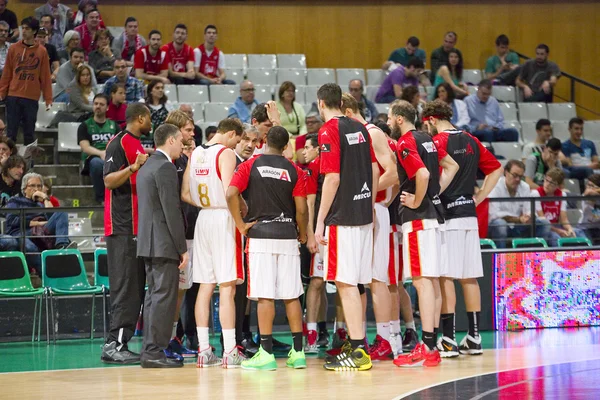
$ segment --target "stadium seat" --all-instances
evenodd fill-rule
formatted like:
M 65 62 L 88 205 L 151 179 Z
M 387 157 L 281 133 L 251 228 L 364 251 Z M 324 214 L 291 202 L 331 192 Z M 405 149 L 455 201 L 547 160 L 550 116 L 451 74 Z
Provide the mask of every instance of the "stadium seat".
M 375 98 L 380 86 L 378 85 L 374 86 L 366 86 L 366 90 L 365 93 L 364 93 L 367 99 L 373 102 L 375 101 Z
M 93 238 L 92 222 L 91 222 L 90 218 L 69 218 L 68 223 L 68 235 L 71 240 L 77 243 L 77 248 L 81 251 L 93 251 L 95 248 L 95 244 Z
M 367 82 L 364 82 L 365 85 L 375 86 L 373 85 L 379 86 L 384 80 L 387 75 L 389 75 L 389 72 L 381 69 L 368 69 L 366 70 L 367 74 Z
M 537 135 L 535 127 L 536 127 L 536 122 L 530 121 L 525 121 L 521 123 L 522 129 L 522 136 L 524 141 L 527 142 L 533 142 L 537 139 Z
M 388 114 L 389 109 L 390 105 L 389 104 L 377 103 L 375 105 L 379 113 L 383 113 Z
M 317 102 L 317 93 L 319 86 L 314 85 L 310 85 L 305 87 L 305 102 L 311 104 L 314 102 Z
M 590 247 L 592 246 L 592 242 L 587 238 L 575 237 L 571 237 L 569 238 L 562 238 L 558 239 L 558 247 Z
M 521 159 L 522 151 L 521 145 L 517 143 L 513 142 L 494 142 L 492 145 L 496 156 L 502 156 L 508 160 L 514 159 L 519 160 Z
M 94 285 L 102 289 L 103 301 L 103 320 L 105 336 L 106 339 L 106 327 L 108 324 L 108 314 L 106 305 L 107 295 L 110 290 L 109 278 L 108 278 L 107 255 L 107 248 L 97 248 L 94 253 Z
M 295 97 L 295 101 L 299 103 L 304 104 L 305 102 L 305 96 L 306 86 L 304 85 L 296 85 Z M 273 86 L 273 94 L 275 101 L 279 100 L 279 94 L 280 84 Z
M 575 103 L 547 103 L 548 113 L 548 118 L 552 121 L 568 121 L 572 118 L 577 117 L 576 108 Z
M 320 86 L 326 83 L 336 83 L 335 74 L 335 70 L 328 68 L 307 68 L 307 84 L 310 85 Z
M 193 115 L 194 113 L 194 118 L 195 122 L 200 122 L 204 121 L 204 103 L 186 103 L 189 104 L 192 109 Z
M 427 95 L 427 101 L 432 101 L 435 95 L 435 91 L 433 86 L 426 86 L 425 89 L 425 91 Z
M 178 102 L 178 98 L 177 85 L 173 84 L 167 84 L 165 85 L 164 86 L 164 92 L 165 96 L 167 96 L 169 102 L 176 103 Z
M 480 239 L 480 245 L 481 249 L 496 249 L 497 247 L 494 241 L 493 240 L 484 238 L 485 239 Z
M 45 103 L 40 103 L 38 106 L 37 118 L 35 127 L 36 131 L 52 131 L 56 132 L 56 129 L 52 129 L 48 128 L 48 127 L 58 112 L 59 111 L 67 111 L 67 103 L 53 103 L 50 110 L 46 111 Z
M 217 121 L 210 121 L 208 122 L 203 122 L 196 124 L 202 129 L 203 135 L 203 143 L 206 143 L 206 130 L 209 126 L 213 126 L 217 127 L 219 122 Z
M 122 26 L 107 26 L 106 28 L 112 36 L 113 38 L 117 38 L 123 34 L 125 30 L 126 29 Z
M 593 120 L 591 121 L 585 121 L 584 128 L 584 135 L 586 139 L 594 141 L 600 141 L 600 121 L 598 120 Z M 600 150 L 600 149 L 597 148 L 597 150 Z
M 270 85 L 254 85 L 255 89 L 255 98 L 259 103 L 263 103 L 272 100 L 272 86 Z
M 542 238 L 516 238 L 512 240 L 512 248 L 547 248 L 548 246 L 546 241 Z
M 562 141 L 564 141 L 570 138 L 570 133 L 568 129 L 568 121 L 552 121 L 552 125 L 553 137 L 560 139 Z
M 465 83 L 469 83 L 475 85 L 479 84 L 479 83 L 482 79 L 482 75 L 481 70 L 473 69 L 465 69 L 463 72 L 463 79 L 462 79 Z
M 247 79 L 251 81 L 255 84 L 266 85 L 275 85 L 277 77 L 276 74 L 276 70 L 271 68 L 249 68 L 247 71 Z
M 59 145 L 58 150 L 65 152 L 81 152 L 81 149 L 77 141 L 77 133 L 80 122 L 62 122 L 58 124 L 58 141 Z
M 521 124 L 517 121 L 513 121 L 505 120 L 504 123 L 504 128 L 509 129 L 507 128 L 512 128 L 516 129 L 521 135 Z M 520 141 L 522 141 L 522 137 L 521 136 Z
M 492 96 L 496 98 L 500 102 L 511 102 L 515 103 L 517 100 L 516 91 L 515 87 L 511 86 L 492 86 Z
M 248 67 L 247 62 L 247 56 L 244 54 L 224 54 L 224 58 L 225 64 L 226 69 L 232 68 L 233 69 L 240 69 L 244 70 Z
M 257 69 L 255 68 L 277 69 L 277 60 L 275 54 L 247 54 L 248 64 L 248 68 Z
M 209 88 L 211 103 L 226 103 L 233 104 L 240 95 L 239 93 L 240 91 L 239 85 L 211 85 Z
M 277 71 L 277 82 L 280 86 L 280 84 L 286 81 L 290 81 L 296 85 L 301 85 L 306 86 L 306 69 L 302 69 L 298 68 L 294 69 L 290 68 L 279 68 Z
M 503 103 L 499 103 L 500 108 L 503 114 L 505 120 L 515 121 L 518 120 L 518 115 L 516 105 L 517 104 L 509 102 L 505 102 Z
M 104 91 L 104 89 L 105 85 L 103 84 L 97 84 L 96 88 L 96 92 L 97 94 L 99 93 L 103 93 Z
M 220 121 L 223 119 L 227 118 L 228 114 L 228 110 L 232 103 L 209 103 L 205 104 L 204 109 L 204 121 Z
M 209 103 L 209 87 L 205 85 L 180 85 L 177 87 L 178 93 L 178 97 L 179 103 Z
M 346 69 L 345 67 L 341 69 L 336 69 L 337 79 L 337 83 L 341 87 L 343 91 L 347 91 L 348 89 L 349 82 L 354 79 L 359 79 L 365 82 L 365 72 L 363 69 L 355 68 Z
M 468 89 L 468 93 L 469 95 L 476 94 L 478 90 L 478 86 L 469 85 L 467 88 Z
M 544 118 L 548 118 L 548 114 L 547 110 L 546 103 L 518 103 L 519 115 L 519 121 L 534 121 L 536 122 L 540 119 Z
M 566 211 L 568 220 L 571 225 L 576 225 L 580 223 L 582 219 L 583 215 L 583 214 L 582 210 L 578 209 L 567 209 Z
M 565 179 L 564 182 L 564 187 L 567 191 L 573 195 L 577 196 L 581 195 L 581 190 L 579 182 L 577 179 Z
M 237 85 L 241 84 L 244 80 L 245 74 L 244 69 L 240 68 L 229 68 L 229 67 L 225 69 L 227 79 L 233 80 Z
M 301 104 L 301 105 L 303 108 L 305 112 L 305 114 L 308 114 L 312 108 L 312 104 L 310 103 L 303 103 L 305 104 Z
M 279 68 L 306 69 L 306 58 L 304 54 L 277 54 L 277 67 Z

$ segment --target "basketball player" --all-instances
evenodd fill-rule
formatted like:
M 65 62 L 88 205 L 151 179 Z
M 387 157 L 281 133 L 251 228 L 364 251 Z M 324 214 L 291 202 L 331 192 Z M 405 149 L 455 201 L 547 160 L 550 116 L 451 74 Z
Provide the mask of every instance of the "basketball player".
M 389 237 L 390 227 L 389 214 L 387 207 L 392 199 L 392 188 L 398 181 L 398 176 L 394 154 L 390 147 L 396 148 L 394 143 L 389 143 L 384 132 L 374 125 L 366 122 L 360 113 L 358 102 L 350 93 L 343 93 L 341 110 L 348 118 L 352 118 L 363 124 L 368 131 L 376 158 L 380 174 L 374 209 L 374 240 L 373 259 L 371 264 L 372 270 L 372 279 L 370 286 L 372 294 L 373 306 L 377 327 L 377 335 L 374 342 L 368 349 L 372 360 L 391 360 L 393 356 L 393 350 L 390 342 L 391 298 L 388 286 L 397 274 L 389 272 Z M 363 308 L 366 312 L 366 294 Z
M 274 300 L 284 300 L 293 340 L 293 347 L 288 355 L 286 366 L 297 369 L 306 368 L 306 361 L 303 349 L 302 318 L 302 309 L 298 298 L 303 292 L 300 268 L 300 259 L 298 242 L 306 244 L 308 215 L 306 201 L 305 179 L 302 170 L 283 156 L 283 152 L 289 141 L 289 134 L 284 127 L 275 126 L 267 133 L 267 146 L 264 154 L 253 158 L 239 166 L 227 192 L 227 202 L 239 232 L 247 237 L 248 283 L 248 299 L 258 300 L 258 316 L 261 329 L 260 338 L 260 349 L 252 359 L 243 361 L 242 368 L 253 370 L 275 370 L 277 366 L 273 352 L 272 328 L 275 311 Z M 240 211 L 240 193 L 247 193 L 249 207 L 245 222 Z
M 270 128 L 274 126 L 281 126 L 280 115 L 276 104 L 273 100 L 266 103 L 262 103 L 256 106 L 252 113 L 251 124 L 257 128 L 259 136 L 259 142 L 256 147 L 255 154 L 263 154 L 265 149 L 264 146 L 266 143 L 266 135 Z M 293 157 L 293 151 L 292 146 L 287 146 L 283 154 L 286 158 L 291 160 Z
M 236 164 L 236 157 L 233 149 L 240 140 L 243 131 L 242 124 L 238 119 L 224 119 L 219 123 L 217 133 L 207 144 L 195 149 L 188 164 L 182 186 L 182 200 L 202 208 L 197 219 L 194 234 L 193 259 L 193 280 L 200 284 L 196 305 L 196 319 L 199 344 L 197 366 L 201 368 L 221 365 L 225 368 L 235 368 L 240 366 L 243 358 L 236 345 L 235 330 L 235 311 L 234 300 L 236 285 L 244 280 L 242 258 L 241 237 L 227 208 L 225 193 L 233 175 Z M 216 284 L 219 284 L 220 304 L 220 318 L 224 341 L 222 361 L 213 354 L 209 341 L 208 327 L 210 303 Z
M 482 353 L 481 342 L 478 329 L 479 316 L 481 308 L 480 291 L 477 279 L 483 276 L 483 271 L 478 228 L 475 207 L 484 200 L 495 186 L 503 171 L 499 162 L 477 139 L 468 133 L 456 129 L 450 122 L 454 110 L 443 101 L 436 100 L 425 105 L 422 115 L 423 120 L 438 149 L 444 149 L 460 166 L 459 171 L 448 187 L 440 196 L 444 210 L 447 253 L 445 257 L 447 264 L 447 273 L 440 280 L 442 299 L 441 319 L 443 336 L 439 340 L 437 344 L 441 357 L 457 357 L 459 353 L 476 355 Z M 469 331 L 458 348 L 455 336 L 455 308 L 456 300 L 454 279 L 458 279 L 462 286 L 469 320 Z M 478 168 L 487 176 L 478 194 L 474 194 Z
M 379 172 L 368 132 L 360 122 L 346 117 L 341 113 L 342 91 L 337 84 L 329 83 L 321 86 L 317 92 L 319 113 L 325 122 L 319 132 L 319 143 L 321 147 L 321 172 L 324 176 L 321 200 L 315 232 L 316 241 L 325 246 L 324 259 L 324 275 L 326 280 L 335 281 L 342 303 L 350 339 L 339 354 L 326 361 L 324 368 L 328 370 L 367 370 L 372 368 L 371 360 L 365 349 L 365 337 L 363 323 L 363 309 L 360 295 L 357 285 L 370 283 L 372 279 L 371 265 L 373 252 L 373 206 L 379 178 Z

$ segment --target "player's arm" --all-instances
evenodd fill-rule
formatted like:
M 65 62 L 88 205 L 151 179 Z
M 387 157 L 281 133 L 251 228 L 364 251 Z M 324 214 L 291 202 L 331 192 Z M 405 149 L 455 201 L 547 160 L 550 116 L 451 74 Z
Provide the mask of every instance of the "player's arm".
M 146 161 L 148 157 L 146 154 L 138 154 L 135 163 L 128 166 L 128 167 L 115 171 L 114 169 L 123 164 L 118 162 L 118 160 L 114 160 L 115 157 L 119 158 L 115 152 L 114 155 L 109 155 L 108 159 L 109 161 L 105 162 L 104 177 L 104 184 L 107 189 L 112 190 L 121 186 L 130 179 L 131 175 L 137 172 Z M 121 157 L 125 157 L 124 150 Z
M 400 187 L 399 184 L 397 184 L 392 187 L 392 191 L 390 200 L 386 203 L 386 207 L 389 207 L 391 204 L 395 199 L 398 196 Z
M 241 193 L 246 190 L 249 182 L 251 162 L 241 164 L 234 176 L 229 179 L 230 183 L 225 192 L 226 201 L 227 201 L 228 208 L 233 218 L 237 228 L 242 235 L 247 235 L 248 231 L 256 222 L 256 221 L 248 223 L 244 222 L 241 207 Z M 223 172 L 221 169 L 221 175 L 223 178 Z
M 300 196 L 294 196 L 294 200 L 296 209 L 296 223 L 298 227 L 298 234 L 299 242 L 305 244 L 307 240 L 309 233 L 308 227 L 309 219 L 309 215 L 307 203 L 307 198 Z
M 445 155 L 440 161 L 439 163 L 442 168 L 442 173 L 440 177 L 440 194 L 443 193 L 450 183 L 451 183 L 459 169 L 458 164 L 453 160 L 451 156 Z
M 181 200 L 187 203 L 197 207 L 197 206 L 193 201 L 191 196 L 190 187 L 190 162 L 188 162 L 185 171 L 183 175 L 181 191 Z
M 398 183 L 398 175 L 396 165 L 396 160 L 388 144 L 384 133 L 379 129 L 370 129 L 369 134 L 371 139 L 374 152 L 377 160 L 384 170 L 384 173 L 379 177 L 378 182 L 377 190 L 373 189 L 375 193 L 384 190 Z
M 491 173 L 486 176 L 480 189 L 474 196 L 475 204 L 478 205 L 486 199 L 496 185 L 498 181 L 501 177 L 503 173 L 504 168 L 501 166 L 495 170 Z
M 414 195 L 406 192 L 402 192 L 401 197 L 401 201 L 402 205 L 414 209 L 418 208 L 421 204 L 424 198 L 427 191 L 430 174 L 426 167 L 422 167 L 417 170 L 415 175 L 415 179 L 416 187 Z
M 373 195 L 371 196 L 372 200 L 372 206 L 374 206 L 376 201 L 376 196 L 375 194 L 380 190 L 379 185 L 380 175 L 379 166 L 377 162 L 373 162 L 372 165 L 372 191 Z

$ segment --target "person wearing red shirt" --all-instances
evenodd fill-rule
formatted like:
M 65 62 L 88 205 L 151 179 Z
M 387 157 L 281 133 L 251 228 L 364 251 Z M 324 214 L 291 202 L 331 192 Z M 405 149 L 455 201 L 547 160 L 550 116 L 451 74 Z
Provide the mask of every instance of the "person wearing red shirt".
M 104 28 L 100 27 L 100 15 L 97 9 L 94 8 L 86 13 L 85 22 L 74 29 L 75 31 L 79 33 L 81 40 L 80 47 L 84 49 L 86 58 L 95 48 L 94 36 L 98 30 L 103 30 Z
M 122 84 L 116 84 L 112 86 L 110 94 L 110 101 L 106 115 L 107 118 L 116 122 L 123 129 L 125 126 L 127 104 L 125 101 L 126 97 L 125 90 L 125 86 Z
M 167 52 L 161 49 L 162 34 L 157 30 L 152 30 L 149 34 L 149 45 L 146 46 L 136 51 L 134 58 L 135 78 L 145 81 L 157 80 L 167 84 L 171 83 L 168 78 L 169 66 L 169 58 Z
M 199 82 L 195 79 L 194 63 L 195 59 L 192 47 L 185 43 L 187 39 L 187 27 L 183 24 L 176 24 L 173 34 L 173 41 L 161 47 L 161 50 L 166 52 L 170 60 L 168 76 L 173 83 L 178 85 L 183 84 L 195 84 Z
M 194 50 L 195 61 L 194 59 L 194 66 L 196 77 L 200 80 L 200 84 L 206 85 L 217 84 L 236 84 L 233 80 L 226 79 L 224 53 L 214 45 L 217 39 L 217 28 L 213 25 L 206 25 L 204 32 L 204 43 Z

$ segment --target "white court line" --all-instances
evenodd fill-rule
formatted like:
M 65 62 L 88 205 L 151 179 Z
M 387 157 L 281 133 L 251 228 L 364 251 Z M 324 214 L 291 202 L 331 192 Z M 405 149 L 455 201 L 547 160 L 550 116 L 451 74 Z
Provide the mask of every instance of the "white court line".
M 130 365 L 116 366 L 108 367 L 104 366 L 84 368 L 62 369 L 44 370 L 26 371 L 4 372 L 0 372 L 0 376 L 10 374 L 21 374 L 44 373 L 62 372 L 69 371 L 77 371 L 96 370 L 103 369 L 107 370 L 112 369 L 116 369 L 140 367 L 139 363 L 138 365 Z

